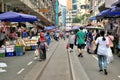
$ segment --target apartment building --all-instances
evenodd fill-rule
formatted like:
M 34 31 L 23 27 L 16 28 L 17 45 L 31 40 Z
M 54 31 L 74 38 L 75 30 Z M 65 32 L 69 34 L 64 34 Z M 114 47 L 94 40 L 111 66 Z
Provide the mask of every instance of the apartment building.
M 65 28 L 66 24 L 66 6 L 62 5 L 59 5 L 59 24 L 60 26 L 64 26 Z

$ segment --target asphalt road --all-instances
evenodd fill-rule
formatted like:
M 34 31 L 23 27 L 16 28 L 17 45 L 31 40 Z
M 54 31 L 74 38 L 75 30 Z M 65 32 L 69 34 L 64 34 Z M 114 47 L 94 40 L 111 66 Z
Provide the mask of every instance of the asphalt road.
M 115 55 L 114 56 L 114 61 L 113 62 L 109 64 L 108 69 L 108 75 L 104 75 L 104 72 L 100 72 L 97 70 L 99 70 L 98 66 L 98 62 L 97 55 L 93 54 L 88 54 L 85 50 L 84 53 L 84 57 L 83 58 L 79 58 L 79 60 L 83 67 L 90 80 L 120 80 L 120 58 Z M 77 57 L 78 53 L 77 48 L 76 50 L 75 48 L 76 55 Z
M 31 68 L 35 68 L 33 67 L 39 63 L 42 65 L 43 64 L 45 64 L 36 60 L 34 60 L 34 51 L 26 51 L 26 54 L 22 56 L 7 57 L 1 58 L 0 57 L 0 62 L 3 62 L 7 64 L 7 68 L 5 68 L 7 72 L 4 72 L 0 73 L 0 80 L 23 80 L 23 78 L 33 69 Z M 51 50 L 52 46 L 54 46 L 56 42 L 52 42 L 50 48 Z

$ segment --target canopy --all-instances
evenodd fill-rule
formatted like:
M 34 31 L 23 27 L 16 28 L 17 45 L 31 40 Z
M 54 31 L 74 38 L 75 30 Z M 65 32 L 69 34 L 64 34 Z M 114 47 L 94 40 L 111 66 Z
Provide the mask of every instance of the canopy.
M 71 27 L 65 27 L 67 28 L 64 30 L 69 31 L 71 30 Z
M 120 16 L 120 8 L 118 7 L 112 7 L 112 8 L 105 10 L 98 14 L 97 16 L 106 17 L 116 17 Z
M 72 29 L 75 30 L 80 28 L 80 26 L 73 26 Z
M 55 28 L 55 26 L 48 26 L 47 28 L 46 26 L 44 30 L 51 30 Z
M 105 29 L 103 27 L 99 27 L 91 26 L 87 26 L 86 29 Z
M 0 20 L 2 20 L 12 22 L 31 22 L 38 21 L 38 18 L 36 16 L 25 14 L 15 12 L 9 11 L 11 12 L 8 12 L 0 14 Z

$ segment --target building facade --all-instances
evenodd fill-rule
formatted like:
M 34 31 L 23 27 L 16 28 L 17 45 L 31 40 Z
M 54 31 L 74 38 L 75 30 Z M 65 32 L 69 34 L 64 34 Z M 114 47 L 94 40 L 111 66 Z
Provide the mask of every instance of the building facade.
M 5 12 L 9 11 L 22 12 L 28 14 L 36 15 L 39 19 L 40 17 L 40 23 L 44 25 L 44 26 L 55 25 L 55 13 L 56 15 L 55 10 L 55 5 L 56 7 L 55 2 L 57 0 L 0 0 L 0 12 Z
M 66 6 L 62 5 L 59 5 L 59 26 L 63 29 L 65 29 L 66 25 Z
M 59 14 L 58 16 L 59 12 L 59 2 L 60 1 L 56 0 L 55 5 L 56 6 L 55 13 L 56 18 L 55 21 L 55 26 L 58 27 L 59 25 Z
M 72 10 L 72 0 L 67 0 L 66 3 L 67 1 L 66 6 L 67 11 L 68 10 Z

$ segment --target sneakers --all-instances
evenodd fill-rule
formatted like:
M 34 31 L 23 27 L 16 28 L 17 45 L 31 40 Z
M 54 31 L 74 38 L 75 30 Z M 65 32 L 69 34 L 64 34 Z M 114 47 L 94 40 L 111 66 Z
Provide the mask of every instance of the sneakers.
M 81 53 L 77 56 L 79 57 L 83 57 L 83 55 Z
M 104 69 L 104 74 L 107 75 L 108 74 L 106 69 Z
M 108 73 L 106 69 L 104 69 L 104 74 L 107 75 Z M 101 70 L 100 68 L 99 72 L 103 72 L 102 68 Z
M 98 71 L 100 72 L 104 71 L 102 70 L 102 69 Z

